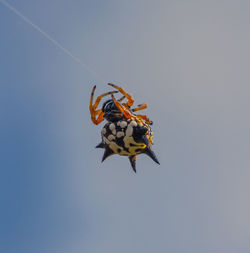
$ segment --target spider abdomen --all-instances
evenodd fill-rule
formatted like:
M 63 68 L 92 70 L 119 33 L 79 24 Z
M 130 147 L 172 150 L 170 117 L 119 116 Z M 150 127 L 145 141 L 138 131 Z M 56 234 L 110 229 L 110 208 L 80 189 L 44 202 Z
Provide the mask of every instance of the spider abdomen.
M 153 134 L 151 129 L 149 125 L 145 124 L 138 125 L 135 121 L 131 120 L 123 120 L 111 123 L 109 122 L 104 126 L 101 132 L 102 140 L 105 146 L 112 150 L 114 154 L 120 154 L 118 155 L 128 156 L 137 155 L 143 152 L 143 150 L 152 144 L 152 140 Z

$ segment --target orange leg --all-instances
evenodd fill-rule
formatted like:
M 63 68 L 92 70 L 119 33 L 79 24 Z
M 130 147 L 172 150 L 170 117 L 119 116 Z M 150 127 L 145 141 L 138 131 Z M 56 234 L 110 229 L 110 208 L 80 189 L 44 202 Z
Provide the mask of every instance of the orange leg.
M 101 110 L 100 114 L 96 114 L 92 116 L 91 115 L 92 122 L 96 125 L 100 124 L 104 119 L 103 116 L 104 114 Z
M 103 121 L 104 120 L 103 116 L 104 114 L 101 109 L 97 110 L 96 109 L 98 106 L 101 100 L 104 96 L 110 95 L 114 93 L 116 93 L 119 91 L 113 91 L 105 93 L 97 97 L 96 101 L 95 102 L 93 106 L 93 100 L 94 94 L 96 87 L 97 86 L 94 86 L 91 93 L 89 108 L 91 116 L 92 122 L 97 125 Z
M 134 112 L 148 108 L 147 107 L 147 105 L 146 104 L 143 104 L 139 105 L 137 106 L 139 107 L 132 109 L 132 112 Z
M 124 115 L 127 119 L 131 119 L 133 116 L 133 114 L 125 107 L 118 101 L 117 101 L 113 95 L 112 93 L 111 98 L 112 96 L 113 101 L 117 107 Z
M 151 125 L 154 123 L 151 121 L 150 120 L 146 115 L 134 115 L 137 117 L 144 120 L 146 123 Z
M 146 121 L 145 119 L 147 119 L 150 123 L 150 121 L 146 116 L 144 117 L 143 115 L 143 117 L 136 115 L 132 114 L 130 110 L 127 108 L 125 107 L 127 106 L 122 104 L 118 101 L 117 101 L 113 95 L 112 93 L 111 96 L 114 102 L 118 109 L 122 112 L 125 117 L 125 118 L 129 119 L 134 120 L 139 123 L 142 123 Z
M 123 96 L 119 99 L 117 100 L 120 102 L 126 97 L 124 96 Z
M 94 92 L 96 88 L 96 86 L 94 86 L 91 94 L 90 105 L 95 110 L 99 104 L 101 100 L 104 96 L 110 95 L 116 93 L 118 93 L 118 91 L 114 91 L 108 92 L 98 96 L 94 104 L 95 105 L 91 105 L 93 104 L 93 100 Z
M 107 84 L 115 88 L 121 92 L 128 100 L 128 103 L 127 101 L 126 106 L 131 107 L 133 105 L 134 101 L 134 100 L 130 94 L 127 93 L 123 90 L 124 89 L 120 87 L 111 83 L 109 83 Z

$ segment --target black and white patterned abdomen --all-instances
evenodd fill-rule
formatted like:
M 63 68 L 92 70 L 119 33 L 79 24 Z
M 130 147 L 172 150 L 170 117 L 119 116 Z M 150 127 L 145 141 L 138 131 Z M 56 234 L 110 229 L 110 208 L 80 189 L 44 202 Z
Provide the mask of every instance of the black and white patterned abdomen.
M 115 154 L 126 156 L 131 156 L 136 155 L 141 153 L 148 147 L 150 147 L 153 141 L 153 133 L 149 125 L 145 123 L 138 124 L 135 120 L 122 120 L 115 122 L 108 122 L 103 128 L 101 132 L 102 140 L 104 145 L 109 147 Z

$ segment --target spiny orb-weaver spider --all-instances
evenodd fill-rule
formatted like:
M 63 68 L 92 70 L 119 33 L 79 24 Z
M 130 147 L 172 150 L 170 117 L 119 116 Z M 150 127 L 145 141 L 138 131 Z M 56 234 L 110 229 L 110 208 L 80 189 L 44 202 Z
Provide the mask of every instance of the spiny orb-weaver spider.
M 105 118 L 107 122 L 102 129 L 101 134 L 102 139 L 101 143 L 96 146 L 96 148 L 103 148 L 105 149 L 102 162 L 108 157 L 114 154 L 118 154 L 124 156 L 128 156 L 134 172 L 136 172 L 136 163 L 137 155 L 144 153 L 154 160 L 155 162 L 159 164 L 159 162 L 155 154 L 152 149 L 153 139 L 153 133 L 150 126 L 152 123 L 146 115 L 134 114 L 134 112 L 147 108 L 147 104 L 142 104 L 132 110 L 131 107 L 134 103 L 134 100 L 131 95 L 124 91 L 124 89 L 111 83 L 107 83 L 117 90 L 108 92 L 98 96 L 93 105 L 93 99 L 96 86 L 94 86 L 91 94 L 89 107 L 91 116 L 92 122 L 97 125 L 101 123 Z M 101 109 L 97 109 L 98 106 L 102 98 L 111 94 L 111 98 L 104 102 Z M 113 94 L 120 92 L 123 95 L 117 101 Z M 121 101 L 126 98 L 127 102 L 121 104 Z

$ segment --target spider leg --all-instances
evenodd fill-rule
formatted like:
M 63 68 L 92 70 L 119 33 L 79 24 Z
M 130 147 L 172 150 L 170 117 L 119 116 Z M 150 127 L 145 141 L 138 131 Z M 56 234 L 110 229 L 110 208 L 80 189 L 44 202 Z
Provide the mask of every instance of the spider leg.
M 117 107 L 123 114 L 127 119 L 133 118 L 133 114 L 118 101 L 117 101 L 113 95 L 112 93 L 111 96 L 113 100 L 113 101 Z
M 135 116 L 138 117 L 144 120 L 146 123 L 151 124 L 152 124 L 152 120 L 151 122 L 148 117 L 146 115 L 142 115 L 138 114 Z M 134 112 L 148 108 L 147 107 L 147 105 L 145 104 L 140 104 L 142 105 L 138 105 L 138 107 L 131 110 L 133 112 Z
M 91 116 L 92 122 L 96 125 L 100 124 L 104 119 L 103 114 L 104 116 L 104 114 L 101 109 L 96 111 L 100 113 L 96 113 L 92 115 Z
M 98 96 L 96 99 L 96 100 L 93 106 L 92 105 L 93 109 L 95 110 L 99 104 L 101 100 L 104 96 L 110 95 L 116 93 L 118 93 L 118 91 L 110 91 L 112 92 L 108 92 Z M 94 92 L 96 87 L 95 85 L 94 87 L 91 94 L 91 106 L 93 102 L 93 100 Z
M 134 101 L 134 100 L 131 95 L 125 92 L 124 89 L 118 86 L 111 83 L 109 83 L 107 84 L 115 88 L 121 92 L 121 94 L 123 94 L 128 100 L 126 104 L 126 106 L 130 107 L 131 106 L 133 105 Z
M 153 123 L 148 119 L 148 117 L 144 115 L 136 115 L 132 114 L 130 110 L 126 107 L 126 103 L 125 105 L 122 104 L 118 101 L 117 101 L 113 95 L 112 93 L 111 96 L 113 100 L 113 101 L 117 107 L 123 114 L 125 118 L 130 119 L 131 119 L 135 120 L 140 123 L 141 121 L 141 123 L 145 122 L 149 124 Z
M 126 97 L 124 96 L 123 96 L 119 99 L 117 100 L 120 102 Z
M 94 94 L 96 87 L 96 85 L 95 85 L 92 90 L 90 100 L 89 108 L 91 116 L 92 122 L 97 125 L 103 121 L 104 120 L 103 116 L 104 114 L 101 109 L 97 110 L 96 109 L 98 106 L 101 100 L 104 96 L 110 95 L 114 93 L 116 93 L 119 91 L 113 91 L 105 93 L 97 97 L 96 101 L 95 102 L 93 106 L 93 100 Z
M 137 117 L 144 120 L 146 123 L 152 125 L 153 123 L 146 115 L 142 115 L 136 114 L 138 115 L 134 115 Z
M 143 104 L 139 105 L 137 106 L 139 107 L 132 109 L 132 112 L 134 112 L 148 108 L 147 107 L 147 105 L 146 104 Z

